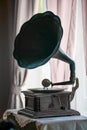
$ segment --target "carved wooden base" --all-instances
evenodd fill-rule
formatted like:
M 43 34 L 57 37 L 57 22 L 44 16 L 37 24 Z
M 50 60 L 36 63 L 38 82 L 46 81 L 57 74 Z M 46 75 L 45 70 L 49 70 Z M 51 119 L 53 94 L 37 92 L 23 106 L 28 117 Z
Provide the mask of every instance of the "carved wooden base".
M 43 111 L 39 112 L 41 111 L 38 112 L 32 111 L 28 109 L 22 109 L 17 112 L 20 114 L 22 114 L 30 117 L 37 118 L 47 117 L 51 117 L 64 116 L 68 116 L 79 115 L 81 114 L 77 111 L 71 109 L 67 110 L 56 110 L 52 111 L 54 110 L 50 111 Z

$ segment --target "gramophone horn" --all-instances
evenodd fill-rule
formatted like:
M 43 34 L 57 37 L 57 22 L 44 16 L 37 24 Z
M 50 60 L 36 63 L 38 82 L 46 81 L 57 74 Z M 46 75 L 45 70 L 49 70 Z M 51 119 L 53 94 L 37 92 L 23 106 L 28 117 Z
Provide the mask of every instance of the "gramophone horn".
M 39 13 L 33 16 L 30 20 L 23 24 L 18 35 L 16 37 L 14 45 L 14 50 L 13 54 L 16 59 L 17 59 L 19 66 L 26 68 L 32 69 L 44 64 L 58 51 L 60 43 L 63 33 L 63 31 L 59 17 L 55 15 L 51 12 L 48 11 L 44 13 Z
M 61 24 L 60 18 L 52 13 L 53 12 L 47 11 L 47 12 L 41 13 L 39 13 L 33 16 L 30 20 L 23 24 L 18 35 L 16 37 L 14 45 L 14 51 L 13 53 L 14 57 L 17 61 L 19 65 L 20 66 L 24 68 L 31 69 L 35 68 L 44 64 L 50 60 L 50 58 L 56 58 L 64 61 L 70 64 L 71 75 L 70 80 L 74 79 L 72 78 L 73 74 L 75 78 L 75 65 L 73 61 L 60 49 L 60 44 L 63 33 L 63 30 Z

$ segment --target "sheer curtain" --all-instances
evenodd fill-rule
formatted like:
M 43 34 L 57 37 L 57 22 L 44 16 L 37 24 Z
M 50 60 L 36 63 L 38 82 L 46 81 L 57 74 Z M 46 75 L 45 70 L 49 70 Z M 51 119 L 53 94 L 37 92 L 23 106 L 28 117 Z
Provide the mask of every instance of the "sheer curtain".
M 78 1 L 77 8 L 77 12 L 76 16 L 77 14 L 76 21 L 76 34 L 75 39 L 76 45 L 75 54 L 76 68 L 76 72 L 77 76 L 79 79 L 79 87 L 75 96 L 74 101 L 72 104 L 74 108 L 75 107 L 82 115 L 86 115 L 87 117 L 87 73 L 86 68 L 87 70 L 86 66 L 87 68 L 87 59 L 86 61 L 87 57 L 86 53 L 87 49 L 86 38 L 87 33 L 86 35 L 87 28 L 86 30 L 87 14 L 87 1 L 83 0 L 78 0 L 77 3 Z
M 82 1 L 81 5 L 82 3 L 82 17 L 83 21 L 82 19 L 83 27 L 83 33 L 84 47 L 85 55 L 85 59 L 86 73 L 87 76 L 87 0 L 82 0 L 81 3 Z
M 27 70 L 25 69 L 20 68 L 17 64 L 15 60 L 14 61 L 13 57 L 10 59 L 12 60 L 11 63 L 12 67 L 11 65 L 11 90 L 9 98 L 9 102 L 8 107 L 11 108 L 19 108 L 24 106 L 24 102 L 22 101 L 24 101 L 23 96 L 21 93 L 21 91 L 25 82 L 25 81 L 27 74 Z M 33 0 L 25 0 L 27 1 L 21 0 L 15 0 L 15 1 L 11 3 L 12 7 L 13 7 L 11 11 L 12 11 L 12 16 L 10 17 L 14 18 L 12 20 L 13 23 L 11 35 L 12 36 L 11 41 L 10 47 L 11 49 L 11 56 L 12 56 L 14 45 L 14 40 L 16 36 L 19 31 L 22 24 L 30 18 L 33 14 Z M 11 32 L 11 29 L 10 30 Z
M 63 29 L 63 35 L 60 46 L 65 52 L 66 53 L 73 59 L 75 44 L 75 33 L 76 17 L 76 8 L 77 0 L 69 0 L 65 1 L 61 0 L 62 1 L 58 0 L 55 0 L 55 3 L 54 0 L 47 0 L 47 10 L 51 10 L 52 11 L 57 15 L 60 17 Z M 52 76 L 52 80 L 53 82 L 57 82 L 67 80 L 69 80 L 69 66 L 63 62 L 61 61 L 55 60 L 57 59 L 53 59 L 49 62 L 51 63 Z

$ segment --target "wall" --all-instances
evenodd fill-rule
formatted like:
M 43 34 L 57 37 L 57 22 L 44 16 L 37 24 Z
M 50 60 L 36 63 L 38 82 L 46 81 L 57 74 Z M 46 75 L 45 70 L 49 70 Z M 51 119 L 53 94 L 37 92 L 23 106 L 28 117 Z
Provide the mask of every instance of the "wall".
M 10 85 L 10 64 L 9 49 L 9 34 L 8 36 L 9 32 L 8 26 L 9 20 L 9 14 L 8 16 L 9 12 L 8 14 L 9 10 L 8 12 L 9 8 L 9 0 L 0 0 L 0 118 L 2 114 L 7 108 L 9 95 Z

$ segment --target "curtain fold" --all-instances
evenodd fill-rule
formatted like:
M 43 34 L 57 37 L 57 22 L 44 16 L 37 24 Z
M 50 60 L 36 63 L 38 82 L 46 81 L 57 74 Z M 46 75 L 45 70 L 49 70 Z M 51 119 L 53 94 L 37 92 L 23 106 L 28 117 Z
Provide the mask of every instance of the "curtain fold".
M 63 29 L 63 35 L 60 46 L 64 51 L 66 53 L 73 59 L 74 50 L 75 44 L 74 45 L 75 31 L 76 13 L 76 8 L 77 0 L 69 0 L 65 1 L 61 0 L 62 1 L 58 0 L 55 0 L 55 3 L 54 0 L 47 0 L 47 10 L 51 10 L 52 11 L 57 15 L 60 17 Z M 59 61 L 56 59 L 51 59 L 50 61 L 52 73 L 52 81 L 54 82 L 58 82 L 62 81 L 69 80 L 70 73 L 69 70 L 69 65 L 64 63 L 65 62 Z
M 11 90 L 9 98 L 8 108 L 19 108 L 24 107 L 24 98 L 22 93 L 21 92 L 22 89 L 26 79 L 27 73 L 28 70 L 22 68 L 18 66 L 17 62 L 15 61 L 13 57 L 11 57 L 11 61 L 12 59 L 11 63 L 12 67 L 11 65 Z M 12 36 L 11 40 L 12 44 L 10 44 L 11 48 L 11 55 L 13 55 L 14 44 L 14 40 L 16 36 L 20 29 L 21 25 L 29 19 L 33 14 L 33 9 L 34 3 L 33 5 L 34 0 L 25 0 L 27 1 L 21 0 L 16 0 L 11 3 L 13 8 L 12 11 L 11 17 L 13 18 L 12 23 L 13 23 L 11 35 Z M 10 30 L 11 32 L 11 29 Z
M 34 7 L 34 14 L 38 13 L 42 13 L 46 11 L 47 10 L 46 5 L 46 0 L 35 0 Z
M 83 24 L 83 32 L 84 46 L 85 55 L 85 59 L 86 73 L 87 76 L 87 0 L 83 0 L 81 1 L 82 3 L 82 18 L 83 22 L 82 20 Z

